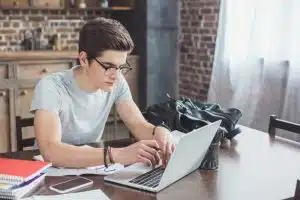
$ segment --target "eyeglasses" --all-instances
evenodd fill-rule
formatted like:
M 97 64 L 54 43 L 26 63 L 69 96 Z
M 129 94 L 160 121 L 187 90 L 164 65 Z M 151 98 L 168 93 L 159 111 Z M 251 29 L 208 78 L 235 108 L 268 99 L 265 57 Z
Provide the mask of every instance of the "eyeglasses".
M 95 58 L 94 59 L 101 67 L 105 69 L 105 75 L 110 75 L 118 71 L 119 69 L 120 71 L 123 75 L 124 75 L 130 71 L 132 70 L 132 68 L 129 64 L 127 60 L 126 59 L 126 64 L 123 65 L 119 67 L 110 66 L 106 66 L 106 65 Z

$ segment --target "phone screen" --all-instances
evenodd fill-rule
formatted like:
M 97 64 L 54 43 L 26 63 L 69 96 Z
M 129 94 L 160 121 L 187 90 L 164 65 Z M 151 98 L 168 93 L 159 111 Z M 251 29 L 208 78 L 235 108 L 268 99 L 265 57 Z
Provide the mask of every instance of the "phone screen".
M 65 191 L 63 190 L 68 190 L 68 189 L 76 187 L 84 184 L 89 183 L 92 181 L 84 178 L 78 177 L 80 178 L 76 178 L 59 184 L 51 186 L 53 187 L 51 188 L 54 188 L 58 190 Z

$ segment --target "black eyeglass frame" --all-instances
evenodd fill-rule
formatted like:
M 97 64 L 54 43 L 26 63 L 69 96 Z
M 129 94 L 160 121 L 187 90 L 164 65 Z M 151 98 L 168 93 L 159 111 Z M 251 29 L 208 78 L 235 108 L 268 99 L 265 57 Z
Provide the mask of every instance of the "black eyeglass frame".
M 96 58 L 92 58 L 104 69 L 105 69 L 105 71 L 112 69 L 113 69 L 117 70 L 115 71 L 120 70 L 120 72 L 124 75 L 126 74 L 133 69 L 133 66 L 132 68 L 127 60 L 126 59 L 126 64 L 129 66 L 125 66 L 115 67 L 111 66 L 109 67 L 104 64 Z M 125 72 L 123 71 L 121 70 L 125 70 Z

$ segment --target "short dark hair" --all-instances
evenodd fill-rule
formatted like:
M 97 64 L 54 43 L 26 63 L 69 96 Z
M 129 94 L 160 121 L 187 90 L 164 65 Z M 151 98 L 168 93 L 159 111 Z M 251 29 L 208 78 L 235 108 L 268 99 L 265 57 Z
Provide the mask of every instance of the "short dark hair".
M 86 52 L 89 60 L 101 55 L 102 52 L 106 50 L 110 50 L 127 51 L 131 52 L 134 48 L 134 44 L 130 35 L 126 29 L 119 21 L 102 17 L 100 17 L 95 19 L 88 21 L 82 28 L 80 32 L 79 41 L 79 52 L 84 51 Z

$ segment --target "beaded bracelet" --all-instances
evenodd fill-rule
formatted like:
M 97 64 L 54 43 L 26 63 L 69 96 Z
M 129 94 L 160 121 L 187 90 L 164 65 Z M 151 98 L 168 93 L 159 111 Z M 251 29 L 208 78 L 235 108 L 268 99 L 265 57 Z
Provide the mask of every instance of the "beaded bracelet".
M 115 160 L 114 162 L 112 155 L 111 148 L 109 145 L 108 150 L 108 154 L 110 163 L 115 163 Z
M 107 169 L 108 166 L 106 158 L 107 157 L 106 154 L 107 156 L 108 146 L 104 146 L 104 164 Z

